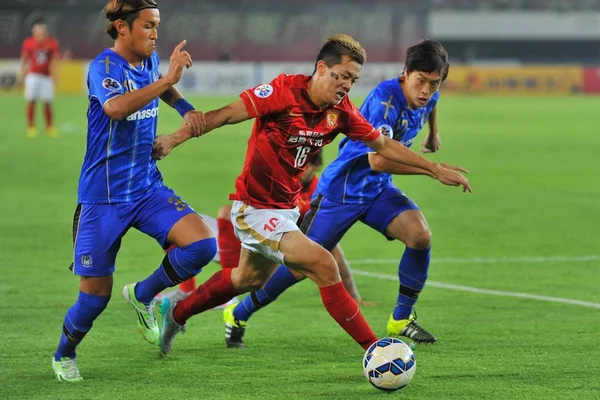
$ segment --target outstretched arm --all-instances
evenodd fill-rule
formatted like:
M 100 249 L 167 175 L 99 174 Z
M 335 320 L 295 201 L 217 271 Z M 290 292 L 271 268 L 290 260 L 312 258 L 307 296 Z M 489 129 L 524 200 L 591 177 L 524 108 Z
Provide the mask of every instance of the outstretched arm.
M 352 298 L 356 301 L 358 305 L 367 306 L 374 306 L 375 304 L 371 302 L 365 301 L 362 299 L 357 288 L 349 265 L 345 257 L 340 245 L 338 244 L 331 252 L 334 257 L 339 268 L 340 275 L 342 279 L 344 286 Z
M 437 179 L 433 173 L 424 169 L 410 166 L 392 161 L 389 160 L 376 153 L 368 153 L 368 159 L 371 169 L 376 172 L 383 172 L 398 175 L 425 175 Z M 468 170 L 462 167 L 441 163 L 440 165 L 445 168 L 464 173 L 468 173 Z
M 176 110 L 184 119 L 184 124 L 187 124 L 191 129 L 193 135 L 197 136 L 201 135 L 205 128 L 206 123 L 204 114 L 200 111 L 196 111 L 194 107 L 188 102 L 174 86 L 172 86 L 160 96 L 161 100 Z
M 400 143 L 383 135 L 379 135 L 377 139 L 369 141 L 363 141 L 366 145 L 375 151 L 381 156 L 389 160 L 412 167 L 415 167 L 426 171 L 432 174 L 443 184 L 454 186 L 463 186 L 464 190 L 472 191 L 466 178 L 458 172 L 445 168 L 439 164 L 430 161 L 413 152 Z
M 200 136 L 225 125 L 240 123 L 249 119 L 248 113 L 244 103 L 241 99 L 219 109 L 210 111 L 205 114 L 206 122 L 205 130 L 199 135 L 194 134 L 187 124 L 177 131 L 172 134 L 157 136 L 154 147 L 154 157 L 157 159 L 162 159 L 171 152 L 174 148 L 193 137 Z

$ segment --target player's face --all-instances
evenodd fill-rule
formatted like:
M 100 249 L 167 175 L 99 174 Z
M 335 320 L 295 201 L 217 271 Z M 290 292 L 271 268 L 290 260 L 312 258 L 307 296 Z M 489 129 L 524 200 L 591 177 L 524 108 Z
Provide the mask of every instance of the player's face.
M 348 94 L 354 84 L 360 78 L 361 65 L 347 56 L 343 56 L 341 62 L 330 67 L 323 61 L 319 61 L 317 65 L 317 72 L 320 82 L 318 90 L 318 96 L 323 104 L 327 106 L 338 105 Z
M 39 40 L 43 40 L 47 35 L 47 26 L 44 24 L 35 24 L 32 29 L 32 33 L 35 38 Z
M 409 104 L 413 108 L 417 108 L 425 106 L 431 97 L 440 86 L 442 79 L 438 72 L 433 72 L 429 73 L 420 71 L 413 71 L 409 74 L 405 70 L 404 75 L 404 92 Z
M 160 23 L 160 15 L 158 9 L 145 9 L 140 12 L 138 17 L 134 22 L 128 38 L 130 50 L 141 59 L 145 59 L 150 57 L 155 49 L 158 36 L 157 30 Z

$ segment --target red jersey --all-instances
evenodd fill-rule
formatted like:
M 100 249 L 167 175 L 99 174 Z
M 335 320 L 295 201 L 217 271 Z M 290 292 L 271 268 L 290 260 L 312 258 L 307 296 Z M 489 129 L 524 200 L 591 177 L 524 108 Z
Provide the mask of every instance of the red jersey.
M 308 95 L 308 83 L 311 77 L 303 75 L 289 75 L 281 74 L 269 84 L 263 84 L 240 94 L 250 117 L 256 118 L 249 141 L 244 167 L 235 184 L 236 192 L 230 196 L 230 200 L 239 200 L 257 208 L 273 208 L 290 209 L 295 207 L 301 188 L 299 178 L 314 155 L 321 147 L 331 142 L 340 132 L 355 140 L 376 140 L 381 133 L 364 119 L 357 109 L 346 96 L 339 105 L 321 109 L 312 103 Z
M 29 64 L 28 73 L 36 73 L 46 75 L 50 75 L 49 65 L 52 59 L 58 57 L 59 51 L 59 45 L 56 39 L 48 37 L 41 41 L 36 40 L 32 35 L 24 40 L 22 47 L 22 55 L 28 58 Z

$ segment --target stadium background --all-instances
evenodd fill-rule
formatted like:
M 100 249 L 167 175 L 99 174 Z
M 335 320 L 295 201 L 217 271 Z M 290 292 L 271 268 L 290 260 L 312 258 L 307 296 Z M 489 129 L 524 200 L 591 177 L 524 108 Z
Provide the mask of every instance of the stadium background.
M 162 1 L 158 48 L 165 69 L 172 47 L 184 38 L 195 63 L 177 86 L 201 111 L 221 107 L 246 88 L 269 80 L 281 72 L 311 74 L 317 49 L 328 34 L 343 32 L 353 35 L 365 46 L 369 59 L 350 97 L 358 104 L 374 84 L 400 74 L 406 48 L 426 36 L 443 42 L 452 61 L 449 80 L 443 84 L 439 115 L 443 148 L 429 158 L 469 167 L 474 194 L 466 196 L 421 177 L 396 177 L 396 183 L 422 207 L 435 236 L 430 282 L 418 304 L 421 322 L 441 339 L 437 345 L 417 348 L 417 378 L 400 396 L 412 399 L 597 399 L 600 394 L 600 353 L 596 350 L 600 323 L 598 199 L 600 195 L 599 128 L 600 56 L 600 0 L 518 0 L 278 1 Z M 132 313 L 118 296 L 121 285 L 144 277 L 160 259 L 160 249 L 149 239 L 133 231 L 125 239 L 119 256 L 113 300 L 80 348 L 80 369 L 87 382 L 75 388 L 54 383 L 50 364 L 64 312 L 76 295 L 77 280 L 68 274 L 71 222 L 79 170 L 85 147 L 85 78 L 88 61 L 110 44 L 99 0 L 0 0 L 0 173 L 2 182 L 0 221 L 0 303 L 4 304 L 0 319 L 0 398 L 311 398 L 374 398 L 379 395 L 361 377 L 359 350 L 330 319 L 320 305 L 316 288 L 308 283 L 296 286 L 269 309 L 254 318 L 247 335 L 248 351 L 240 354 L 224 350 L 220 314 L 210 313 L 191 321 L 188 333 L 178 341 L 172 357 L 158 362 L 155 351 L 136 337 Z M 160 165 L 167 182 L 198 211 L 213 214 L 226 201 L 243 161 L 250 123 L 228 127 L 178 149 Z M 55 111 L 60 138 L 25 138 L 25 103 L 15 83 L 22 40 L 29 34 L 32 21 L 43 14 L 52 33 L 60 40 L 61 52 Z M 378 334 L 382 334 L 397 291 L 396 266 L 403 247 L 386 241 L 363 226 L 355 226 L 342 242 L 355 273 L 362 296 L 378 305 L 363 311 Z M 175 130 L 181 118 L 162 104 L 159 127 L 162 134 Z M 334 144 L 325 151 L 326 162 L 336 156 Z M 213 266 L 199 276 L 200 282 L 210 276 Z

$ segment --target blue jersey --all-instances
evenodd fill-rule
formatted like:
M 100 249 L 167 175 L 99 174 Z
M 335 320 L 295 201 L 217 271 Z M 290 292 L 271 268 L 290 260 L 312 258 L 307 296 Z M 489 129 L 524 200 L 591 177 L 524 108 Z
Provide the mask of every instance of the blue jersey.
M 158 97 L 136 112 L 119 121 L 111 119 L 103 110 L 104 104 L 112 98 L 148 85 L 159 79 L 159 60 L 155 52 L 138 67 L 129 64 L 127 60 L 110 49 L 106 49 L 90 63 L 87 80 L 89 104 L 87 115 L 88 120 L 87 147 L 79 181 L 78 203 L 114 203 L 131 202 L 141 197 L 151 189 L 162 185 L 162 176 L 151 156 L 157 130 L 158 110 Z
M 370 201 L 380 194 L 388 186 L 392 184 L 392 174 L 372 171 L 368 161 L 368 153 L 373 151 L 360 141 L 353 141 L 346 137 L 340 142 L 338 157 L 322 172 L 317 192 L 332 200 L 344 203 L 365 203 Z M 439 98 L 439 91 L 435 93 L 424 107 L 413 109 L 409 108 L 397 77 L 380 83 L 370 92 L 360 109 L 361 114 L 375 127 L 385 134 L 408 147 L 412 145 L 418 133 L 426 123 L 431 112 L 435 107 Z

